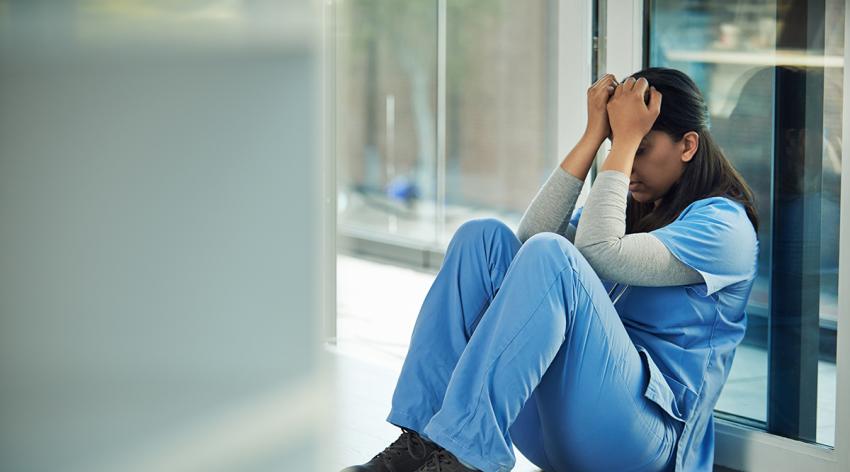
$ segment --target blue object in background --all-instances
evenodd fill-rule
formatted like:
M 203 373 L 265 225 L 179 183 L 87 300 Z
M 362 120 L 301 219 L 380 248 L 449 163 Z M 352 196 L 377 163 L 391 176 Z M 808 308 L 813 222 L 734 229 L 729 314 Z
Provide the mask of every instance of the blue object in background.
M 386 187 L 386 195 L 394 200 L 401 201 L 406 204 L 410 204 L 414 200 L 418 198 L 420 193 L 416 184 L 405 176 L 395 176 Z

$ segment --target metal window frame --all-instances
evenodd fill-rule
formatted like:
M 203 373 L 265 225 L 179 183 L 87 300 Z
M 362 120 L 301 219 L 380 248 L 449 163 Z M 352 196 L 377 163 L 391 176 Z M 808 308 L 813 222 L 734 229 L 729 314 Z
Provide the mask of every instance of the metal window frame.
M 556 127 L 556 151 L 552 165 L 557 166 L 569 152 L 582 135 L 586 126 L 587 90 L 593 81 L 593 63 L 595 51 L 593 34 L 594 12 L 597 1 L 558 0 L 557 8 L 558 24 L 556 29 L 557 39 L 557 65 L 556 92 L 557 96 Z M 577 200 L 576 207 L 581 206 L 589 193 L 590 186 L 594 173 L 587 179 Z
M 715 417 L 716 437 L 715 464 L 740 470 L 753 471 L 793 471 L 805 469 L 810 472 L 836 472 L 850 469 L 850 408 L 846 407 L 850 401 L 850 327 L 837 330 L 836 353 L 836 411 L 835 446 L 831 447 L 782 437 L 719 417 Z M 613 72 L 619 77 L 640 69 L 645 63 L 648 51 L 644 46 L 649 24 L 644 0 L 606 0 L 604 8 L 608 14 L 603 15 L 607 32 L 604 65 L 606 72 Z M 838 325 L 840 329 L 850 310 L 848 299 L 850 291 L 850 192 L 841 192 L 840 227 Z M 845 136 L 850 136 L 850 93 L 844 93 L 842 130 Z M 845 33 L 844 64 L 850 63 L 850 21 L 845 14 Z M 850 166 L 844 165 L 841 171 L 841 184 L 844 189 L 850 188 Z M 850 145 L 842 147 L 843 162 L 850 162 Z M 844 73 L 844 90 L 850 90 L 850 74 Z
M 321 328 L 323 341 L 336 345 L 337 336 L 337 203 L 336 114 L 336 99 L 337 21 L 336 0 L 323 0 L 316 8 L 322 13 L 320 38 L 316 39 L 320 45 L 320 76 L 322 80 L 320 96 L 320 106 L 322 118 L 319 149 L 320 147 L 322 197 L 320 221 L 322 241 L 320 255 L 319 285 Z

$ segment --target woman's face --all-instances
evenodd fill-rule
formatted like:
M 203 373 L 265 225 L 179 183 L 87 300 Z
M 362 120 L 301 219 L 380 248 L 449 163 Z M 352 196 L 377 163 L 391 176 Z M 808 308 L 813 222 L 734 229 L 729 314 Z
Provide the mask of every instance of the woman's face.
M 674 183 L 678 181 L 682 174 L 686 165 L 690 161 L 698 146 L 698 134 L 693 131 L 687 132 L 679 142 L 675 142 L 667 132 L 653 130 L 644 137 L 636 153 L 630 178 L 629 190 L 635 200 L 644 203 L 654 200 L 656 206 Z

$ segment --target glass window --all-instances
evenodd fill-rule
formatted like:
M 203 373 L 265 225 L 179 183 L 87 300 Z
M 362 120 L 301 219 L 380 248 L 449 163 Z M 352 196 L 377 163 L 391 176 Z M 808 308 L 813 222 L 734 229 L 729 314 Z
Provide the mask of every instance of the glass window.
M 647 65 L 677 68 L 689 74 L 705 94 L 711 117 L 711 129 L 729 158 L 754 190 L 761 220 L 759 274 L 748 304 L 748 334 L 738 353 L 716 410 L 739 421 L 759 425 L 774 434 L 834 446 L 838 237 L 842 111 L 844 0 L 800 1 L 761 0 L 757 1 L 689 2 L 658 0 L 649 2 Z
M 555 41 L 556 1 L 463 0 L 429 1 L 353 0 L 337 3 L 336 78 L 336 145 L 339 191 L 338 202 L 340 231 L 359 237 L 444 247 L 459 224 L 473 217 L 496 216 L 515 226 L 534 194 L 557 163 L 553 114 L 556 108 L 554 70 L 556 66 Z M 440 80 L 445 87 L 445 103 L 438 96 Z M 439 24 L 441 4 L 445 9 L 445 25 Z M 445 143 L 437 141 L 441 126 L 445 134 Z M 438 50 L 442 33 L 446 52 Z
M 556 105 L 555 82 L 547 79 L 556 65 L 554 24 L 549 21 L 556 17 L 556 2 L 544 0 L 523 1 L 497 0 L 450 1 L 447 14 L 446 182 L 446 236 L 450 236 L 459 225 L 474 215 L 497 215 L 510 223 L 516 223 L 545 179 L 558 162 L 554 146 L 555 131 L 551 126 Z
M 336 145 L 339 193 L 338 197 L 339 225 L 342 230 L 354 229 L 371 236 L 389 235 L 426 243 L 435 241 L 436 188 L 437 46 L 437 1 L 352 0 L 337 3 L 336 80 Z

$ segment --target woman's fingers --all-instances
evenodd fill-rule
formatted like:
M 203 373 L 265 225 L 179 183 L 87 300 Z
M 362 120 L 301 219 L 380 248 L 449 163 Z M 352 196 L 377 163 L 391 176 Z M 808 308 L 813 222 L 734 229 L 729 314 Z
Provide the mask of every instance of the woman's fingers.
M 644 97 L 649 87 L 648 81 L 644 76 L 634 82 L 632 90 L 637 93 L 640 97 Z
M 593 86 L 595 86 L 605 81 L 607 76 L 608 75 L 605 75 L 601 77 L 595 82 L 594 82 Z
M 613 79 L 613 74 L 608 73 L 604 75 L 597 80 L 591 87 L 594 87 L 603 83 L 610 80 L 612 77 Z
M 650 87 L 650 101 L 649 99 L 648 109 L 653 112 L 657 115 L 660 114 L 660 110 L 662 98 L 662 94 L 654 87 Z
M 608 73 L 601 77 L 592 85 L 588 91 L 589 94 L 593 94 L 594 90 L 598 90 L 601 94 L 604 89 L 605 96 L 609 99 L 614 94 L 619 83 L 618 83 L 614 74 Z
M 615 95 L 619 96 L 620 95 L 626 90 L 626 82 L 624 79 L 624 81 L 618 84 L 615 88 Z
M 619 95 L 623 93 L 631 91 L 634 81 L 634 77 L 628 77 L 622 81 L 624 82 L 619 83 L 616 87 L 615 94 Z
M 635 78 L 631 76 L 623 80 L 623 82 L 612 86 L 608 86 L 608 92 L 614 92 L 610 95 L 618 96 L 627 93 L 633 93 L 641 98 L 647 109 L 652 110 L 657 113 L 660 113 L 661 95 L 654 87 L 649 85 L 648 81 L 645 77 Z

